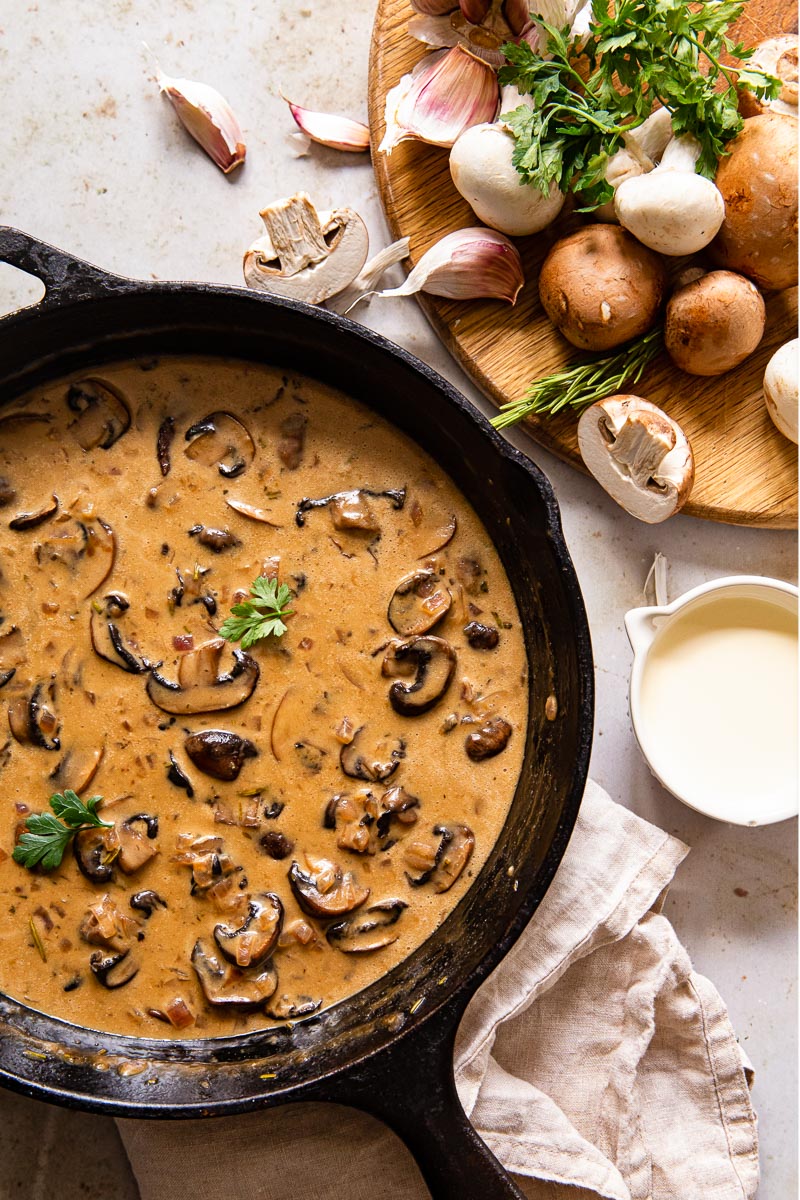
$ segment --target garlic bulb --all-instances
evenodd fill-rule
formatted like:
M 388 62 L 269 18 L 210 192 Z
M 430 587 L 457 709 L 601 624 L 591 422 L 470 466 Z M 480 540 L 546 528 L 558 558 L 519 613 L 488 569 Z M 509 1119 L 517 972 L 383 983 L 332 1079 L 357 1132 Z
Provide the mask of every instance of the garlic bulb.
M 382 297 L 408 296 L 420 291 L 450 299 L 496 298 L 514 304 L 524 281 L 521 259 L 514 244 L 501 233 L 482 227 L 473 227 L 456 231 L 442 238 L 424 254 L 400 287 L 376 293 Z
M 461 46 L 456 46 L 449 50 L 438 51 L 427 56 L 387 94 L 385 116 L 387 130 L 378 150 L 389 154 L 400 141 L 411 139 L 449 148 L 463 131 L 472 125 L 492 121 L 496 115 L 499 98 L 499 87 L 494 69 Z

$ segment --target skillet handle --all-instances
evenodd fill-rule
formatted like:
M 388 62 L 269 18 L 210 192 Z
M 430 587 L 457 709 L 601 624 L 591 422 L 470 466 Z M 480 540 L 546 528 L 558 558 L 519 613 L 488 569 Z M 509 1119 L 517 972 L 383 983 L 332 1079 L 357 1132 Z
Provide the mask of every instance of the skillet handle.
M 40 279 L 47 291 L 37 307 L 51 306 L 65 301 L 81 300 L 124 290 L 136 285 L 134 281 L 109 273 L 13 227 L 0 226 L 0 260 Z
M 360 1109 L 379 1118 L 401 1138 L 414 1157 L 434 1200 L 525 1200 L 525 1196 L 479 1136 L 463 1111 L 455 1086 L 453 1062 L 455 1035 L 463 1010 L 446 1008 L 409 1035 L 325 1085 L 320 1098 Z

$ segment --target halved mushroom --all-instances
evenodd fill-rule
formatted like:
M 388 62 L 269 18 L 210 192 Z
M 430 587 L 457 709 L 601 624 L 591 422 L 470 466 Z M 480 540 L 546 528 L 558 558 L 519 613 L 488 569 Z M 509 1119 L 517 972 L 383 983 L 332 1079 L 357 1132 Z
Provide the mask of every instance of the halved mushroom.
M 97 883 L 110 881 L 113 877 L 117 860 L 121 847 L 119 834 L 116 828 L 112 827 L 91 827 L 80 830 L 73 839 L 72 845 L 74 858 L 82 874 L 91 881 Z
M 226 411 L 217 411 L 208 415 L 187 430 L 185 437 L 189 444 L 185 449 L 185 453 L 191 460 L 207 466 L 217 466 L 219 473 L 226 478 L 234 478 L 243 473 L 255 458 L 255 444 L 248 430 L 238 418 Z
M 189 799 L 194 798 L 194 789 L 190 779 L 183 770 L 173 754 L 172 749 L 168 753 L 169 764 L 166 773 L 168 781 L 180 789 L 185 790 Z
M 298 504 L 295 519 L 297 526 L 304 527 L 307 511 L 332 506 L 334 527 L 339 530 L 360 530 L 366 532 L 377 532 L 380 527 L 368 502 L 368 498 L 384 498 L 389 500 L 393 509 L 401 510 L 405 504 L 406 488 L 390 489 L 378 491 L 362 488 L 335 493 L 319 499 L 303 498 Z
M 211 943 L 199 938 L 192 951 L 191 960 L 206 998 L 212 1005 L 251 1009 L 262 1006 L 277 990 L 278 975 L 270 960 L 264 966 L 243 970 L 222 959 Z
M 468 733 L 465 740 L 465 748 L 467 756 L 473 761 L 478 762 L 495 756 L 504 750 L 511 736 L 512 726 L 508 721 L 501 717 L 493 717 L 485 722 L 478 730 Z
M 265 893 L 249 899 L 247 915 L 243 923 L 237 928 L 227 924 L 217 924 L 214 930 L 214 937 L 220 951 L 226 958 L 240 968 L 257 967 L 270 957 L 276 947 L 283 923 L 284 909 L 279 897 L 273 893 Z
M 322 1000 L 315 1000 L 309 996 L 299 996 L 293 997 L 285 993 L 277 997 L 273 997 L 266 1006 L 267 1014 L 278 1020 L 293 1020 L 310 1015 L 317 1011 L 322 1006 Z
M 384 948 L 396 941 L 399 933 L 389 928 L 396 924 L 404 910 L 408 907 L 407 903 L 399 899 L 392 899 L 378 902 L 360 913 L 345 920 L 329 926 L 326 932 L 328 943 L 345 953 L 367 953 Z
M 9 529 L 16 531 L 23 531 L 33 529 L 55 515 L 58 511 L 59 505 L 58 497 L 54 494 L 49 499 L 45 501 L 36 509 L 19 514 L 9 522 Z
M 248 518 L 276 529 L 283 528 L 280 524 L 275 522 L 267 511 L 243 501 L 232 498 L 226 497 L 226 504 L 234 511 Z
M 234 780 L 238 777 L 245 759 L 257 756 L 258 751 L 252 742 L 230 731 L 218 729 L 211 729 L 189 735 L 184 742 L 184 748 L 188 756 L 198 769 L 215 778 L 226 781 Z
M 65 568 L 69 576 L 75 579 L 79 585 L 78 593 L 79 599 L 86 599 L 101 587 L 113 568 L 116 551 L 116 542 L 113 530 L 102 518 L 80 520 L 72 518 L 64 522 L 57 520 L 53 522 L 50 532 L 34 547 L 37 564 L 50 566 L 59 565 Z
M 67 392 L 66 401 L 68 408 L 79 416 L 69 426 L 81 448 L 86 451 L 97 448 L 108 449 L 130 428 L 131 414 L 127 403 L 118 389 L 108 382 L 97 378 L 88 378 L 72 383 Z
M 353 281 L 366 261 L 368 250 L 368 232 L 360 216 L 349 207 L 319 214 L 306 192 L 299 192 L 292 196 L 275 202 L 260 212 L 267 232 L 250 246 L 244 255 L 243 268 L 245 281 L 248 287 L 314 304 L 318 304 L 340 292 Z
M 138 674 L 143 673 L 149 668 L 146 659 L 137 655 L 131 647 L 132 643 L 125 641 L 117 623 L 118 619 L 131 607 L 127 597 L 121 593 L 113 592 L 106 595 L 102 601 L 93 601 L 91 606 L 90 627 L 90 636 L 92 647 L 98 656 L 128 672 Z
M 694 480 L 694 463 L 690 444 L 679 425 L 653 404 L 637 396 L 618 394 L 593 404 L 581 415 L 578 425 L 579 448 L 586 467 L 613 499 L 632 515 L 648 523 L 659 523 L 677 512 L 688 499 Z
M 235 548 L 241 545 L 241 541 L 228 529 L 218 529 L 197 524 L 188 530 L 189 537 L 195 537 L 199 543 L 215 554 L 221 554 L 224 550 Z
M 99 950 L 90 956 L 90 967 L 93 974 L 104 987 L 110 990 L 116 989 L 126 985 L 137 975 L 141 965 L 139 958 L 132 949 L 119 954 L 102 954 Z
M 436 572 L 430 569 L 424 569 L 409 575 L 397 585 L 389 604 L 387 616 L 392 628 L 398 633 L 406 637 L 421 635 L 438 623 L 447 613 L 451 604 L 451 596 L 446 587 L 440 583 Z
M 365 728 L 360 726 L 349 743 L 342 746 L 340 753 L 340 765 L 343 772 L 347 776 L 369 782 L 382 782 L 394 774 L 405 755 L 405 742 L 387 733 L 373 743 L 370 753 L 364 751 L 362 736 Z
M 48 751 L 57 751 L 62 747 L 59 735 L 61 727 L 60 722 L 53 709 L 55 700 L 55 682 L 51 679 L 47 685 L 37 684 L 29 696 L 21 695 L 9 704 L 8 711 L 9 728 L 15 740 L 22 744 L 29 744 Z
M 122 821 L 116 827 L 119 840 L 119 850 L 116 861 L 121 871 L 126 874 L 133 874 L 158 854 L 158 847 L 151 844 L 158 833 L 158 817 L 146 814 L 137 814 Z M 139 824 L 145 825 L 145 833 L 133 827 Z
M 437 893 L 442 893 L 450 889 L 462 873 L 473 853 L 475 842 L 474 834 L 465 824 L 436 825 L 433 830 L 433 836 L 439 839 L 436 845 L 417 842 L 407 845 L 405 856 L 406 862 L 420 873 L 414 876 L 406 872 L 406 878 L 413 887 L 430 884 Z
M 228 673 L 218 674 L 221 654 L 226 644 L 223 639 L 215 639 L 183 655 L 179 664 L 177 682 L 167 680 L 153 666 L 146 687 L 147 693 L 153 703 L 166 712 L 177 715 L 196 714 L 231 709 L 244 703 L 251 696 L 259 677 L 259 666 L 253 658 L 237 649 L 233 650 L 234 664 Z
M 456 656 L 451 646 L 441 638 L 429 635 L 401 641 L 394 640 L 389 644 L 382 663 L 382 675 L 390 677 L 414 674 L 414 682 L 408 685 L 396 680 L 389 689 L 389 699 L 394 711 L 405 716 L 416 716 L 427 712 L 441 700 L 450 685 L 455 670 Z
M 292 862 L 288 875 L 290 885 L 297 901 L 303 911 L 310 915 L 323 918 L 339 917 L 355 910 L 365 902 L 371 892 L 369 888 L 358 885 L 352 873 L 343 871 L 341 866 L 328 860 L 316 858 L 306 855 L 312 874 L 303 871 L 297 861 Z
M 82 939 L 90 944 L 100 946 L 118 953 L 128 951 L 137 939 L 141 931 L 139 923 L 134 919 L 121 911 L 110 895 L 106 893 L 101 898 L 90 905 L 79 925 L 79 933 Z

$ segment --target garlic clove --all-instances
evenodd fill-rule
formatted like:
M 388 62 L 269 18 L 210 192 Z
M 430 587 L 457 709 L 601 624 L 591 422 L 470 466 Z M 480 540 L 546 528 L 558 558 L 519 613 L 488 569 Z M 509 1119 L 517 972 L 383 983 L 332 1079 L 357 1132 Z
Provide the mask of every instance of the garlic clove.
M 186 79 L 171 78 L 159 71 L 158 76 L 159 87 L 169 100 L 183 125 L 223 172 L 227 174 L 245 162 L 246 149 L 241 128 L 233 110 L 221 94 L 208 85 Z
M 491 0 L 459 0 L 459 5 L 461 12 L 466 20 L 472 24 L 478 25 L 482 23 L 489 13 L 491 6 Z
M 473 227 L 455 231 L 441 239 L 424 254 L 400 287 L 376 293 L 382 297 L 408 296 L 420 291 L 450 299 L 494 298 L 507 301 L 513 306 L 524 281 L 521 259 L 514 244 L 501 233 L 482 227 Z
M 383 275 L 390 267 L 408 257 L 410 238 L 404 237 L 385 247 L 367 262 L 353 282 L 341 292 L 327 302 L 327 308 L 344 315 L 361 300 L 373 293 L 376 286 Z
M 295 104 L 284 97 L 294 119 L 301 131 L 313 141 L 330 148 L 342 151 L 355 152 L 363 152 L 369 150 L 369 131 L 366 125 L 347 118 L 324 113 L 315 112 Z
M 410 139 L 450 148 L 461 133 L 472 125 L 492 121 L 497 113 L 499 88 L 495 69 L 458 44 L 453 49 L 437 51 L 427 56 L 387 94 L 385 117 L 387 130 L 378 150 L 389 154 L 399 142 Z

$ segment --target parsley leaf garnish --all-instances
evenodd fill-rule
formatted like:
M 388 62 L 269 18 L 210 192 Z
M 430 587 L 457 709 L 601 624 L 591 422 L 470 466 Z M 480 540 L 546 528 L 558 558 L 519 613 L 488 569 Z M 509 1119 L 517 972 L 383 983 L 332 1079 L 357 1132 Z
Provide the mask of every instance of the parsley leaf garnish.
M 287 606 L 293 597 L 290 588 L 285 584 L 278 584 L 277 580 L 259 576 L 252 583 L 250 589 L 251 598 L 233 606 L 231 610 L 233 615 L 225 620 L 219 630 L 221 636 L 230 641 L 239 641 L 243 649 L 248 649 L 258 641 L 270 636 L 281 637 L 288 628 L 282 619 L 295 611 Z
M 63 793 L 56 793 L 50 797 L 49 804 L 54 813 L 33 814 L 26 819 L 25 828 L 13 852 L 13 860 L 30 869 L 40 864 L 44 871 L 49 871 L 60 865 L 65 851 L 75 833 L 84 828 L 93 827 L 112 827 L 112 823 L 103 821 L 97 813 L 97 805 L 102 800 L 102 796 L 93 796 L 84 803 L 74 791 L 68 789 Z
M 727 29 L 742 14 L 742 0 L 712 0 L 689 7 L 684 0 L 617 0 L 612 13 L 608 0 L 594 0 L 590 31 L 586 39 L 570 40 L 568 29 L 557 29 L 536 17 L 546 34 L 548 59 L 540 58 L 525 41 L 503 47 L 508 61 L 499 74 L 501 84 L 513 84 L 533 98 L 533 110 L 523 106 L 501 116 L 515 137 L 514 163 L 522 179 L 547 194 L 553 182 L 562 191 L 579 192 L 583 212 L 611 200 L 614 191 L 605 179 L 605 166 L 630 130 L 642 124 L 658 105 L 670 109 L 674 135 L 692 134 L 701 145 L 697 172 L 712 179 L 726 145 L 743 127 L 738 108 L 737 82 L 761 97 L 776 97 L 781 81 L 746 64 L 752 52 L 727 37 Z M 726 53 L 743 64 L 730 69 L 720 61 Z M 575 67 L 582 60 L 589 68 L 585 80 Z

